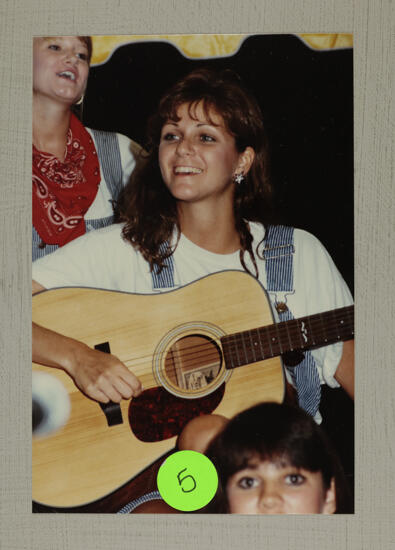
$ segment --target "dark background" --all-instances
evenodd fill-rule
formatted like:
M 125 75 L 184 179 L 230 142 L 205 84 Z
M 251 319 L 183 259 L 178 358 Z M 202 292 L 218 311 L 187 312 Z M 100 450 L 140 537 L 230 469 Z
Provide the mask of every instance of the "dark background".
M 252 35 L 245 40 L 236 54 L 229 57 L 203 59 L 188 59 L 174 46 L 165 42 L 139 42 L 119 47 L 106 63 L 91 68 L 82 116 L 83 122 L 90 127 L 123 133 L 144 147 L 146 120 L 155 109 L 161 94 L 181 76 L 200 65 L 232 69 L 238 72 L 246 86 L 256 95 L 262 109 L 271 151 L 271 171 L 277 209 L 284 223 L 305 229 L 317 236 L 328 250 L 353 293 L 354 286 L 353 261 L 353 56 L 352 49 L 320 51 L 311 49 L 295 35 Z

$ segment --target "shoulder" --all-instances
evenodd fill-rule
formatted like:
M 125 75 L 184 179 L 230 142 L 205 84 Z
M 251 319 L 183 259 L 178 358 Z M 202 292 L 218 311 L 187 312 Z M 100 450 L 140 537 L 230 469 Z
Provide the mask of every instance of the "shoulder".
M 122 234 L 123 224 L 111 224 L 104 227 L 88 232 L 67 244 L 64 249 L 72 252 L 77 249 L 81 252 L 85 250 L 90 253 L 90 252 L 99 248 L 102 250 L 110 250 L 123 242 Z
M 122 231 L 125 223 L 114 223 L 101 228 L 90 232 L 85 234 L 84 236 L 86 240 L 96 241 L 100 241 L 107 240 L 109 241 L 121 239 L 122 241 Z
M 258 222 L 249 222 L 249 228 L 255 242 L 259 243 L 264 239 L 268 239 L 272 242 L 278 243 L 283 241 L 289 243 L 293 242 L 296 249 L 300 252 L 301 249 L 324 249 L 324 248 L 320 241 L 312 234 L 305 230 L 285 225 L 264 225 Z
M 316 257 L 320 257 L 328 259 L 326 260 L 331 260 L 330 256 L 324 245 L 322 243 L 316 236 L 309 232 L 305 230 L 297 228 L 294 228 L 294 237 L 295 253 L 303 256 Z
M 275 230 L 275 239 L 278 239 L 282 232 L 288 237 L 293 236 L 294 244 L 296 245 L 305 247 L 306 249 L 311 248 L 321 249 L 325 250 L 324 247 L 317 237 L 316 237 L 311 233 L 305 230 L 294 227 L 283 225 L 269 225 L 265 226 L 259 222 L 249 222 L 250 232 L 257 241 L 267 237 L 268 229 Z
M 309 232 L 303 229 L 297 228 L 293 228 L 294 232 L 294 241 L 300 244 L 308 247 L 309 246 L 321 248 L 324 248 L 320 240 L 316 236 Z
M 99 136 L 108 141 L 112 140 L 116 140 L 120 149 L 121 153 L 131 153 L 135 158 L 139 154 L 141 150 L 141 146 L 136 142 L 131 139 L 125 135 L 121 133 L 115 132 L 110 132 L 102 130 L 96 130 L 86 127 L 86 129 L 94 139 L 95 143 Z

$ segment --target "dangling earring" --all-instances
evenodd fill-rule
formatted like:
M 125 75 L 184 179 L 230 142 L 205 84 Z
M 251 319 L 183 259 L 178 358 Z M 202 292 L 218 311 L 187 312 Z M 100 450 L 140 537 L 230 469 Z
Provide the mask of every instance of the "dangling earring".
M 82 94 L 82 95 L 79 99 L 75 104 L 76 105 L 81 105 L 83 102 L 84 98 L 84 94 Z
M 245 177 L 243 173 L 238 173 L 240 174 L 235 174 L 233 178 L 234 182 L 239 185 L 240 184 L 244 181 Z

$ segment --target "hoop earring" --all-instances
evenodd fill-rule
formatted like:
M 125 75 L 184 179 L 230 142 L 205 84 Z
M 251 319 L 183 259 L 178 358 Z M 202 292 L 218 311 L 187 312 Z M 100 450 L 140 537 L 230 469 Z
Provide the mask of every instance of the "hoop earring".
M 84 98 L 84 94 L 82 94 L 82 95 L 79 99 L 75 104 L 76 105 L 81 105 L 83 102 Z
M 237 184 L 239 185 L 244 182 L 245 178 L 245 177 L 243 173 L 238 173 L 240 174 L 235 174 L 233 177 L 233 181 Z

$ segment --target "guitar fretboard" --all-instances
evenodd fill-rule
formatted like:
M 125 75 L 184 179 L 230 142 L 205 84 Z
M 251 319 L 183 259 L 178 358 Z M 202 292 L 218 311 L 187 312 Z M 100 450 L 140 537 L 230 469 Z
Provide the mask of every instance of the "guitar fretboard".
M 337 342 L 349 340 L 354 338 L 354 305 L 341 308 L 317 314 L 228 335 L 221 338 L 226 368 L 234 368 L 258 361 L 277 356 L 293 351 L 317 348 Z

